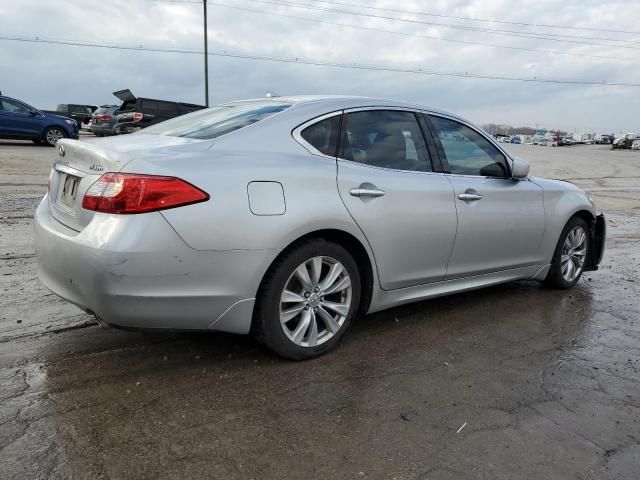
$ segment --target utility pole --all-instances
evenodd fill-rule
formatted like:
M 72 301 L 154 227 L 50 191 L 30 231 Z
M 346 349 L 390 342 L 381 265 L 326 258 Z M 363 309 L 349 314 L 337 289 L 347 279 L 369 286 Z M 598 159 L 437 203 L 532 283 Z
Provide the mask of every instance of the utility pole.
M 204 58 L 205 80 L 205 103 L 206 107 L 209 107 L 209 96 L 208 63 L 208 43 L 207 20 L 207 0 L 203 0 L 204 10 Z

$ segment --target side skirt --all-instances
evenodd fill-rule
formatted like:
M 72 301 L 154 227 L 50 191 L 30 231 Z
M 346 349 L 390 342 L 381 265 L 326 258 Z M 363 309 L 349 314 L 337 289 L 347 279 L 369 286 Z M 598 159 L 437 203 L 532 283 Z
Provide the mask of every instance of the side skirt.
M 433 298 L 449 294 L 467 291 L 516 280 L 535 279 L 545 278 L 549 265 L 536 265 L 534 266 L 522 267 L 508 270 L 458 279 L 448 280 L 390 291 L 378 290 L 373 299 L 368 313 L 372 313 L 411 302 Z

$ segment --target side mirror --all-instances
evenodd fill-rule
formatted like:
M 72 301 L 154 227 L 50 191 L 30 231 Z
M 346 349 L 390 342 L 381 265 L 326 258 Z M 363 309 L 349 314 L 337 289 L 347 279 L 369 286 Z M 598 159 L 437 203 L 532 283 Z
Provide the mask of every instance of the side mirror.
M 30 116 L 36 116 L 40 114 L 41 113 L 37 110 L 33 109 L 34 110 L 30 110 L 29 113 Z
M 529 175 L 530 167 L 529 163 L 525 160 L 517 157 L 513 159 L 512 172 L 512 178 L 517 179 L 524 179 Z

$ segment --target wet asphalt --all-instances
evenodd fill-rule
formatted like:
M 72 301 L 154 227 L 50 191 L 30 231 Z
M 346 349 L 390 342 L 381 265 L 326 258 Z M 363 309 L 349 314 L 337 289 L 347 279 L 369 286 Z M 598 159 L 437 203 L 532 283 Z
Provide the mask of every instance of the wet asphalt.
M 530 160 L 535 175 L 569 179 L 588 189 L 608 218 L 609 238 L 600 271 L 588 272 L 571 291 L 548 290 L 535 282 L 518 282 L 409 305 L 361 318 L 334 352 L 317 360 L 298 363 L 283 361 L 245 337 L 222 334 L 153 334 L 101 329 L 90 316 L 58 299 L 38 283 L 32 237 L 32 213 L 45 190 L 53 149 L 17 142 L 0 143 L 0 479 L 304 478 L 447 479 L 640 479 L 640 152 L 612 152 L 605 146 L 544 147 L 512 146 L 516 154 Z

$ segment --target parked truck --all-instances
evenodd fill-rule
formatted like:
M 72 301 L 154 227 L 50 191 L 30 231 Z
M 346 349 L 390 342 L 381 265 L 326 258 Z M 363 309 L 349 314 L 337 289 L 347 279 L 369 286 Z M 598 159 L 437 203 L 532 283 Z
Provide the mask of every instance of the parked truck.
M 205 106 L 172 101 L 135 97 L 129 89 L 114 92 L 113 94 L 123 102 L 119 109 L 115 133 L 120 134 L 133 132 L 162 121 L 189 113 L 195 111 L 206 108 Z
M 631 149 L 633 145 L 634 141 L 640 138 L 637 134 L 633 133 L 628 133 L 616 139 L 612 142 L 612 149 Z
M 41 112 L 74 119 L 80 128 L 83 124 L 87 125 L 93 113 L 98 107 L 93 105 L 71 104 L 58 104 L 56 110 L 41 110 Z

